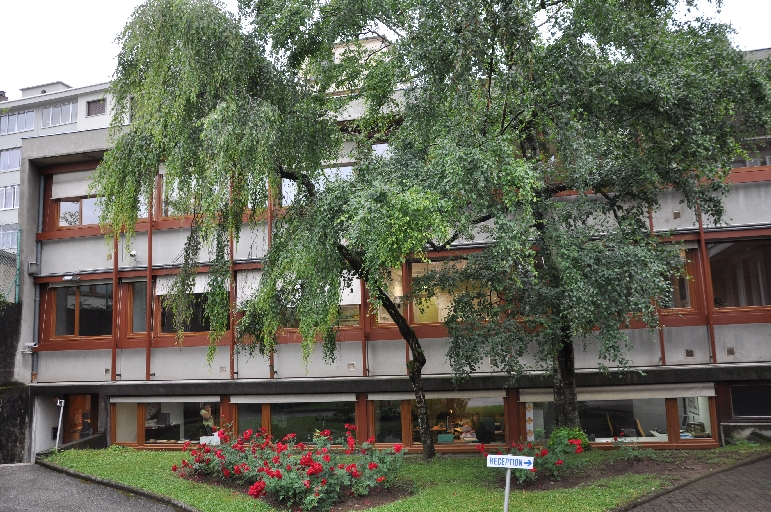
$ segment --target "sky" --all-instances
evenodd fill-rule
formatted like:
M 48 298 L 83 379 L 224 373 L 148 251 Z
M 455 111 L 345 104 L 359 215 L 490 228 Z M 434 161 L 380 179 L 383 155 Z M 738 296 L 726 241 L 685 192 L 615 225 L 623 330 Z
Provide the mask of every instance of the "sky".
M 0 52 L 0 90 L 4 90 L 11 101 L 22 97 L 19 89 L 61 80 L 74 88 L 110 81 L 114 69 L 119 48 L 115 40 L 133 10 L 143 0 L 2 0 L 3 42 Z M 726 0 L 719 14 L 704 0 L 700 0 L 704 12 L 732 25 L 736 31 L 734 42 L 742 50 L 771 48 L 771 32 L 768 28 L 768 21 L 771 17 L 771 0 Z M 237 12 L 237 0 L 222 0 L 229 10 Z

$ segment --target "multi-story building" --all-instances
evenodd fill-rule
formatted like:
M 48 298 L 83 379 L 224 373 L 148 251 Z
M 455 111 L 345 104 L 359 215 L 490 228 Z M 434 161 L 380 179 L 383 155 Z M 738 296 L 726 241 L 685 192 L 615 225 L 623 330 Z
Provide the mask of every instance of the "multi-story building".
M 163 174 L 160 168 L 154 199 L 138 224 L 132 245 L 107 243 L 98 225 L 94 198 L 88 195 L 89 177 L 108 149 L 106 128 L 109 100 L 92 110 L 104 95 L 104 85 L 70 90 L 59 83 L 54 90 L 9 103 L 15 116 L 33 119 L 30 132 L 14 144 L 22 150 L 13 160 L 20 185 L 21 258 L 25 270 L 21 285 L 23 309 L 22 340 L 32 346 L 31 354 L 19 353 L 18 380 L 30 382 L 34 399 L 29 455 L 54 446 L 63 399 L 62 442 L 73 442 L 96 432 L 105 432 L 109 442 L 144 448 L 171 448 L 209 433 L 209 414 L 217 425 L 232 422 L 237 430 L 263 426 L 278 438 L 292 431 L 305 438 L 316 429 L 340 430 L 344 423 L 357 423 L 362 439 L 373 435 L 378 443 L 400 443 L 419 451 L 415 400 L 405 370 L 410 353 L 398 330 L 382 312 L 369 312 L 366 289 L 358 283 L 343 298 L 337 363 L 325 365 L 319 353 L 304 367 L 297 332 L 287 327 L 276 354 L 264 357 L 239 352 L 232 327 L 220 340 L 212 363 L 207 365 L 208 325 L 201 311 L 208 254 L 202 253 L 203 266 L 195 288 L 197 309 L 182 345 L 176 342 L 168 311 L 162 301 L 176 272 L 191 219 L 177 216 L 163 204 Z M 762 429 L 771 419 L 771 148 L 763 147 L 747 161 L 737 161 L 731 174 L 732 190 L 726 201 L 726 225 L 709 225 L 680 203 L 677 194 L 663 194 L 661 210 L 651 215 L 651 227 L 683 242 L 689 279 L 674 280 L 673 308 L 662 311 L 662 327 L 652 332 L 644 328 L 630 329 L 632 372 L 605 375 L 597 371 L 597 350 L 589 340 L 587 351 L 576 353 L 581 424 L 597 444 L 623 437 L 658 446 L 712 447 L 743 430 Z M 440 296 L 423 311 L 406 302 L 402 307 L 422 342 L 428 362 L 423 372 L 432 425 L 439 452 L 471 450 L 477 442 L 497 443 L 536 438 L 554 424 L 550 382 L 534 372 L 513 382 L 487 365 L 455 389 L 445 357 L 447 333 L 442 323 L 449 297 Z M 238 303 L 258 286 L 262 260 L 269 243 L 268 223 L 247 226 L 234 248 L 232 299 Z M 391 291 L 397 297 L 428 264 L 407 260 Z M 476 437 L 466 434 L 465 423 L 475 423 L 477 413 L 487 432 Z M 352 163 L 343 159 L 333 164 L 346 176 Z M 476 245 L 455 244 L 453 251 L 472 251 Z M 436 261 L 450 254 L 428 251 L 428 257 Z M 73 129 L 59 126 L 67 111 Z M 268 219 L 282 206 L 270 205 Z

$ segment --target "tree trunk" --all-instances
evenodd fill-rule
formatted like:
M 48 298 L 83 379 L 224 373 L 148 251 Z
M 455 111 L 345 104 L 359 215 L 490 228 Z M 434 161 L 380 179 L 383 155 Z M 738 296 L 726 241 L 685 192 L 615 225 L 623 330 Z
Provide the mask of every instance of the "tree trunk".
M 563 326 L 558 349 L 554 357 L 553 367 L 554 379 L 555 428 L 565 427 L 569 428 L 580 427 L 578 416 L 577 403 L 574 346 L 572 337 L 567 326 Z
M 422 369 L 426 363 L 426 358 L 418 338 L 397 306 L 382 288 L 377 287 L 370 290 L 378 299 L 398 328 L 409 347 L 412 355 L 412 360 L 407 364 L 408 374 L 414 390 L 418 412 L 419 430 L 423 451 L 423 458 L 430 461 L 435 455 L 435 449 L 430 431 L 428 412 L 422 380 Z M 338 251 L 348 263 L 357 276 L 366 283 L 368 277 L 364 269 L 362 259 L 341 243 L 337 245 Z

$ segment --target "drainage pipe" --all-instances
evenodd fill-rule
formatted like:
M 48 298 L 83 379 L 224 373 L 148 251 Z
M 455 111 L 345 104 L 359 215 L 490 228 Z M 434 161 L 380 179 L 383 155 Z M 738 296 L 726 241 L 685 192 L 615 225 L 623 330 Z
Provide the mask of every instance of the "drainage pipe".
M 33 322 L 33 338 L 32 342 L 37 345 L 39 341 L 40 315 L 40 284 L 34 284 L 35 292 Z M 42 233 L 43 227 L 44 193 L 45 185 L 45 178 L 38 174 L 39 180 L 38 218 L 36 233 Z M 35 274 L 39 274 L 41 270 L 42 256 L 42 241 L 36 240 Z M 37 379 L 38 363 L 38 353 L 33 350 L 32 359 L 32 380 L 34 383 Z

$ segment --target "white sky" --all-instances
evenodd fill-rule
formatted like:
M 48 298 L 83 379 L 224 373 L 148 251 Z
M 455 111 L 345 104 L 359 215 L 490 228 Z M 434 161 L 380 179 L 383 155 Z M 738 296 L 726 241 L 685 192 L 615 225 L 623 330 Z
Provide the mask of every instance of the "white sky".
M 0 12 L 4 21 L 2 30 L 3 42 L 0 57 L 0 90 L 5 90 L 9 100 L 21 98 L 20 88 L 61 80 L 74 88 L 110 81 L 115 65 L 115 58 L 119 49 L 114 41 L 134 8 L 143 2 L 140 0 L 2 0 Z M 771 48 L 771 32 L 768 28 L 768 21 L 771 17 L 771 0 L 724 0 L 724 5 L 718 19 L 732 24 L 737 32 L 733 40 L 742 50 Z M 223 0 L 229 9 L 236 13 L 238 0 Z M 706 13 L 715 13 L 711 8 Z

